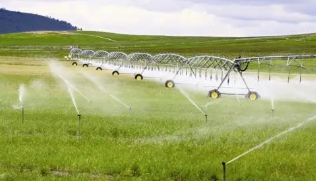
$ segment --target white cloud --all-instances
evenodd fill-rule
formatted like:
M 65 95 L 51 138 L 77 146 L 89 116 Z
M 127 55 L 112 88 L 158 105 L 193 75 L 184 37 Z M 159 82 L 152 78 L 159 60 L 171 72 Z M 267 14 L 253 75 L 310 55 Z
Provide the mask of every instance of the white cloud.
M 300 11 L 290 11 L 291 4 L 282 5 L 286 2 L 282 0 L 275 3 L 266 3 L 269 1 L 261 1 L 256 4 L 245 5 L 246 1 L 239 0 L 232 4 L 220 3 L 223 1 L 189 0 L 182 1 L 178 0 L 116 0 L 110 1 L 96 0 L 92 1 L 84 0 L 59 0 L 55 1 L 33 0 L 28 1 L 16 0 L 4 1 L 0 0 L 2 6 L 11 10 L 16 10 L 51 16 L 61 20 L 65 20 L 76 26 L 81 27 L 85 30 L 108 31 L 120 33 L 135 34 L 153 34 L 176 35 L 193 35 L 216 36 L 244 36 L 267 35 L 275 35 L 312 32 L 316 30 L 316 18 L 309 13 L 304 13 L 304 8 L 300 5 Z

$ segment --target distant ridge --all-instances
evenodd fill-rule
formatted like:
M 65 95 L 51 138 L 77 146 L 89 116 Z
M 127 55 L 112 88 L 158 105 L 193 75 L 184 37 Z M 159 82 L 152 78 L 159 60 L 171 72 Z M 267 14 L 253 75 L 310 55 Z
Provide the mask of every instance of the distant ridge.
M 11 11 L 1 8 L 0 11 L 0 34 L 13 33 L 21 32 L 38 31 L 64 31 L 77 30 L 78 28 L 65 21 L 59 20 L 49 17 L 28 13 L 26 13 Z

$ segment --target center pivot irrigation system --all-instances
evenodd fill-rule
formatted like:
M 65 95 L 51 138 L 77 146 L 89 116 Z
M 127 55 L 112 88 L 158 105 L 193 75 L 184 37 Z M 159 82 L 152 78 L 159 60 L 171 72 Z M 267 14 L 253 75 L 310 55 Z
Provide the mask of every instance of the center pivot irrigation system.
M 175 87 L 175 80 L 179 75 L 187 79 L 196 79 L 200 80 L 217 81 L 215 89 L 209 90 L 208 96 L 215 99 L 220 98 L 222 93 L 230 95 L 233 93 L 219 92 L 226 81 L 229 86 L 232 72 L 240 76 L 247 92 L 239 95 L 245 95 L 246 98 L 252 100 L 257 100 L 261 96 L 256 92 L 251 90 L 248 85 L 242 73 L 252 66 L 257 70 L 257 75 L 258 83 L 260 80 L 260 74 L 263 69 L 268 72 L 268 79 L 271 80 L 271 71 L 276 67 L 282 67 L 282 70 L 289 72 L 287 81 L 290 82 L 290 77 L 295 74 L 299 76 L 299 82 L 302 82 L 302 72 L 307 70 L 316 71 L 316 55 L 298 55 L 276 56 L 251 57 L 245 58 L 239 57 L 233 60 L 221 57 L 209 55 L 201 56 L 196 56 L 188 58 L 182 56 L 178 54 L 170 53 L 164 53 L 155 55 L 151 55 L 147 53 L 133 53 L 128 55 L 122 52 L 109 52 L 101 50 L 96 52 L 92 50 L 82 50 L 74 47 L 65 58 L 72 61 L 72 65 L 77 66 L 79 62 L 84 67 L 94 67 L 98 70 L 111 70 L 113 76 L 117 76 L 121 74 L 133 74 L 135 79 L 140 81 L 146 78 L 166 78 L 165 87 L 170 88 Z M 236 95 L 237 93 L 232 94 Z

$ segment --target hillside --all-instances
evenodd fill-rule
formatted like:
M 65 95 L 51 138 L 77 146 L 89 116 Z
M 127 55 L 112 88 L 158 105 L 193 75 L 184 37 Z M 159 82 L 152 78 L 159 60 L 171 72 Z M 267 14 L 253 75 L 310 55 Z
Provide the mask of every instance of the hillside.
M 77 28 L 69 23 L 67 22 L 39 15 L 34 14 L 26 13 L 11 11 L 3 9 L 0 9 L 0 34 L 13 33 L 18 32 L 39 31 L 61 31 L 76 30 Z
M 127 53 L 138 52 L 147 52 L 151 54 L 166 52 L 178 53 L 185 56 L 200 55 L 214 55 L 232 58 L 239 56 L 257 56 L 276 55 L 299 54 L 316 54 L 316 34 L 308 34 L 284 36 L 264 37 L 243 37 L 239 38 L 227 37 L 188 37 L 166 36 L 151 36 L 129 35 L 118 34 L 103 32 L 73 31 L 67 32 L 52 32 L 30 33 L 16 33 L 0 35 L 0 56 L 37 56 L 62 57 L 69 52 L 69 46 L 76 46 L 83 49 L 114 51 L 122 51 Z

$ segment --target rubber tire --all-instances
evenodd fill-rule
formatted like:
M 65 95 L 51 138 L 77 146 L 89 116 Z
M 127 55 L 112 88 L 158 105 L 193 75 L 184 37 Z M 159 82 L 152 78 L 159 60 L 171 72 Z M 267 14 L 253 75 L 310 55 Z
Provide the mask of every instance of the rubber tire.
M 86 64 L 81 65 L 84 67 L 90 67 L 88 66 L 90 65 Z
M 248 99 L 252 101 L 258 100 L 260 97 L 260 96 L 257 92 L 251 91 L 247 93 L 245 97 L 247 98 L 245 99 Z
M 140 74 L 136 74 L 134 78 L 136 79 L 134 80 L 139 80 L 137 81 L 143 80 L 143 76 Z M 140 78 L 140 79 L 137 78 L 141 77 Z
M 102 72 L 102 68 L 101 67 L 97 67 L 96 70 L 101 70 Z
M 166 88 L 174 88 L 175 87 L 175 84 L 174 81 L 171 80 L 168 80 L 165 82 L 165 86 Z M 170 84 L 170 83 L 172 83 Z M 170 86 L 171 85 L 171 86 Z
M 119 74 L 119 72 L 117 71 L 113 71 L 112 74 L 114 76 L 118 76 Z
M 209 91 L 208 96 L 209 97 L 215 99 L 217 99 L 221 97 L 221 93 L 216 89 Z M 216 97 L 214 94 L 215 92 L 217 95 Z
M 73 66 L 77 66 L 77 62 L 73 62 L 72 65 Z

